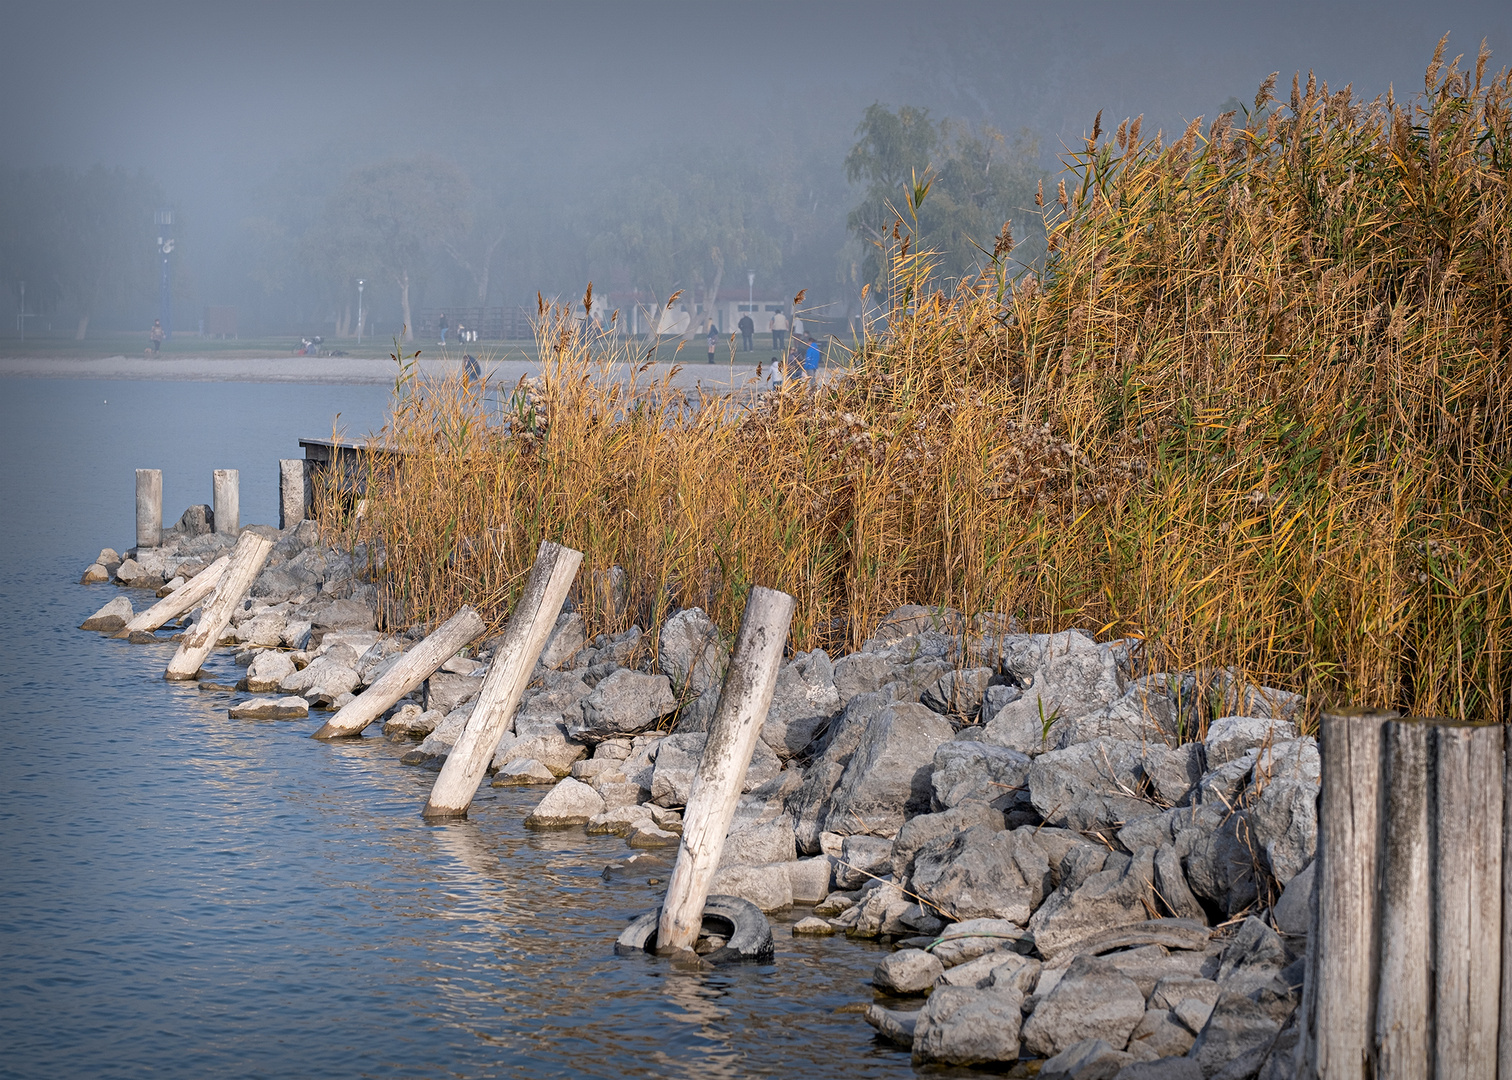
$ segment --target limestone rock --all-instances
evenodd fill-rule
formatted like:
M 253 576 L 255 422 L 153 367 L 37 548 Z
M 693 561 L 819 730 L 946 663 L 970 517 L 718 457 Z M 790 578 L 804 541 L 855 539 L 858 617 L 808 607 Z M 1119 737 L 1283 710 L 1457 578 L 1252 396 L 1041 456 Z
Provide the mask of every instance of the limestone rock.
M 1139 796 L 1143 788 L 1144 747 L 1134 742 L 1108 738 L 1098 739 L 1038 755 L 1028 771 L 1027 782 L 1034 806 L 1048 824 L 1077 831 L 1110 830 L 1123 823 L 1160 812 L 1157 805 Z
M 1101 1039 L 1116 1049 L 1122 1049 L 1146 1012 L 1144 996 L 1132 979 L 1120 973 L 1108 961 L 1088 956 L 1080 956 L 1074 959 L 1054 987 L 1039 1002 L 1023 1028 L 1023 1042 L 1031 1053 L 1049 1058 L 1086 1039 Z
M 1307 867 L 1295 875 L 1286 884 L 1272 911 L 1272 918 L 1281 933 L 1294 937 L 1305 937 L 1310 933 L 1311 902 L 1313 886 L 1314 864 L 1310 862 Z
M 884 838 L 865 835 L 844 837 L 836 863 L 835 882 L 838 889 L 854 889 L 862 887 L 872 880 L 890 874 L 893 868 L 892 855 L 894 843 Z
M 523 734 L 500 755 L 495 755 L 495 764 L 501 768 L 515 761 L 530 759 L 535 760 L 557 776 L 562 777 L 568 775 L 574 762 L 585 756 L 588 750 L 583 745 L 569 740 L 561 728 L 553 726 L 546 728 L 533 728 L 529 734 Z
M 969 800 L 986 802 L 1001 810 L 1028 799 L 1027 778 L 1031 761 L 1028 756 L 1011 749 L 983 742 L 957 741 L 942 742 L 936 749 L 931 777 L 933 800 L 936 809 L 948 809 Z
M 954 919 L 995 918 L 1023 927 L 1043 901 L 1050 886 L 1050 870 L 1044 849 L 1035 842 L 1030 831 L 1006 832 L 980 824 L 957 834 L 938 837 L 925 845 L 915 857 L 912 879 L 913 891 L 926 902 Z
M 231 707 L 228 711 L 230 719 L 251 719 L 270 720 L 303 719 L 308 717 L 309 707 L 304 698 L 293 696 L 276 698 L 262 697 L 249 699 Z
M 265 693 L 279 688 L 283 680 L 295 673 L 295 666 L 292 660 L 286 653 L 272 650 L 262 650 L 248 667 L 247 678 L 247 689 L 253 693 Z
M 130 600 L 124 596 L 117 596 L 84 621 L 79 628 L 90 631 L 112 632 L 122 629 L 131 619 L 134 613 Z
M 1241 994 L 1224 992 L 1220 996 L 1201 1032 L 1187 1055 L 1201 1067 L 1204 1076 L 1211 1076 L 1242 1058 L 1253 1057 L 1255 1070 L 1261 1065 L 1265 1052 L 1280 1030 L 1281 1024 L 1264 1006 Z
M 1102 710 L 1123 695 L 1115 653 L 1076 630 L 1047 635 L 1017 635 L 1007 640 L 1001 664 L 1023 690 L 1022 697 L 1004 707 L 983 729 L 986 741 L 1032 755 L 1056 747 L 1059 733 L 1054 731 L 1055 725 Z
M 943 715 L 971 719 L 977 717 L 982 710 L 983 701 L 989 682 L 996 673 L 989 666 L 949 672 L 921 692 L 920 702 L 928 708 Z
M 680 610 L 665 622 L 658 636 L 658 663 L 661 671 L 670 681 L 670 687 L 679 700 L 692 700 L 722 681 L 728 657 L 718 628 L 702 609 L 694 607 Z
M 869 1004 L 864 1014 L 867 1022 L 886 1038 L 904 1047 L 912 1047 L 918 1013 L 887 1009 L 879 1005 Z M 833 928 L 820 919 L 806 918 L 794 926 L 794 934 L 800 933 L 799 928 L 811 923 L 824 924 L 825 930 L 814 929 L 803 932 L 814 933 L 834 933 Z
M 1074 888 L 1069 890 L 1065 881 L 1033 915 L 1028 924 L 1040 953 L 1047 959 L 1104 930 L 1144 922 L 1155 905 L 1153 890 L 1155 848 L 1141 848 L 1125 866 L 1095 872 Z
M 707 737 L 701 733 L 682 735 L 673 735 L 660 740 L 650 786 L 653 801 L 662 806 L 685 806 Z M 780 769 L 780 763 L 770 749 L 758 739 L 742 790 L 750 791 L 776 776 Z
M 933 950 L 934 955 L 948 968 L 1009 946 L 1025 936 L 1021 927 L 1009 921 L 1000 919 L 979 918 L 959 921 L 948 927 L 942 935 L 942 939 Z
M 722 853 L 720 865 L 747 864 L 759 864 L 795 861 L 797 857 L 791 816 L 783 815 L 771 821 L 755 823 L 728 833 Z
M 110 569 L 98 562 L 87 567 L 80 580 L 81 584 L 92 584 L 109 582 L 111 575 Z
M 1085 1039 L 1068 1047 L 1045 1062 L 1038 1075 L 1043 1080 L 1111 1080 L 1124 1066 L 1134 1063 L 1136 1059 L 1129 1053 L 1116 1049 L 1103 1039 Z
M 411 738 L 423 738 L 435 730 L 436 725 L 444 719 L 444 714 L 437 712 L 424 712 L 417 703 L 407 702 L 395 709 L 383 725 L 382 732 L 389 739 L 395 741 Z
M 491 783 L 493 787 L 527 786 L 553 784 L 557 782 L 557 776 L 542 763 L 532 758 L 524 758 L 511 761 L 496 772 Z
M 891 834 L 910 816 L 929 809 L 932 792 L 930 784 L 934 754 L 938 746 L 952 737 L 954 731 L 946 720 L 921 705 L 899 703 L 883 708 L 868 724 L 833 794 L 825 823 L 827 831 L 848 834 L 860 833 Z
M 604 834 L 628 836 L 633 829 L 642 825 L 651 823 L 650 813 L 645 807 L 637 805 L 608 808 L 589 819 L 584 828 L 590 834 Z
M 913 1060 L 915 1064 L 982 1064 L 996 1062 L 1016 1062 L 1019 1057 L 1023 996 L 1014 990 L 996 987 L 984 990 L 945 987 L 935 991 L 920 1012 L 913 1039 Z
M 591 818 L 603 811 L 603 802 L 599 795 L 587 785 L 568 777 L 561 780 L 553 787 L 525 820 L 526 826 L 550 828 L 585 824 Z
M 1287 721 L 1245 716 L 1225 716 L 1211 721 L 1204 743 L 1209 769 L 1216 768 L 1238 758 L 1252 749 L 1296 739 L 1296 727 Z
M 476 697 L 482 686 L 483 677 L 454 674 L 438 671 L 426 679 L 423 702 L 425 709 L 449 712 Z
M 557 669 L 571 661 L 586 645 L 585 627 L 583 617 L 575 612 L 560 614 L 539 658 L 539 663 L 547 668 Z
M 932 988 L 944 970 L 939 960 L 929 953 L 919 949 L 904 949 L 893 952 L 877 964 L 872 977 L 873 985 L 886 992 L 897 995 L 908 995 L 921 994 Z
M 668 714 L 675 708 L 676 702 L 669 679 L 664 675 L 653 676 L 626 669 L 620 669 L 601 680 L 581 702 L 579 718 L 568 717 L 568 732 L 575 739 L 589 743 L 641 732 L 655 725 L 659 718 Z
M 800 655 L 780 670 L 771 705 L 761 728 L 760 738 L 782 759 L 786 760 L 804 751 L 823 727 L 831 722 L 841 707 L 840 696 L 834 684 L 833 667 L 827 654 L 821 649 Z
M 791 885 L 784 867 L 779 864 L 774 866 L 751 866 L 747 865 L 725 866 L 716 872 L 710 888 L 711 894 L 733 895 L 748 900 L 766 913 L 782 910 L 792 906 L 793 900 Z

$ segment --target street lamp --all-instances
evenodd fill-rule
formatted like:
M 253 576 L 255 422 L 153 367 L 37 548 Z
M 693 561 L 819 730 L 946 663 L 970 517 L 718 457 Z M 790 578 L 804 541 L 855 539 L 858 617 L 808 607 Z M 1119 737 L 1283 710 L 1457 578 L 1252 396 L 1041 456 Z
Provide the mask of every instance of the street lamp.
M 359 292 L 359 308 L 357 320 L 357 344 L 361 345 L 363 321 L 363 290 L 365 286 L 365 282 L 362 278 L 357 281 Z
M 753 298 L 753 294 L 755 273 L 754 269 L 747 270 L 748 284 L 748 311 L 752 309 L 754 303 Z
M 159 233 L 157 243 L 161 258 L 160 295 L 160 319 L 165 340 L 171 339 L 171 318 L 169 256 L 174 248 L 174 241 L 170 234 L 173 223 L 173 210 L 164 208 L 156 211 L 155 218 Z

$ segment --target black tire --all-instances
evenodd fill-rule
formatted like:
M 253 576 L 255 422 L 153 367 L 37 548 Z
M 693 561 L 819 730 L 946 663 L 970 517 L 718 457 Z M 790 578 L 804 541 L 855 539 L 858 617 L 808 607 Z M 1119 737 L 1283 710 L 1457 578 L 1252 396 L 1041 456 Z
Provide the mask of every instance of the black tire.
M 726 937 L 727 945 L 701 958 L 715 964 L 770 961 L 774 955 L 775 949 L 770 924 L 760 909 L 748 901 L 734 896 L 715 894 L 707 898 L 702 915 L 704 928 Z M 660 907 L 636 918 L 621 934 L 615 943 L 615 951 L 620 954 L 655 952 L 657 929 L 661 911 Z

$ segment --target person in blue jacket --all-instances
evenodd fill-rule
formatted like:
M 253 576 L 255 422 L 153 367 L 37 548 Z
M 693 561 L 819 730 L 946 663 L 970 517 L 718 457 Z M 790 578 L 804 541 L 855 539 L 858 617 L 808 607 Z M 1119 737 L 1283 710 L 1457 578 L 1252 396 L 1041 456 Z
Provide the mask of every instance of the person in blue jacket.
M 808 337 L 803 366 L 806 376 L 812 377 L 820 365 L 822 357 L 822 351 L 816 338 Z

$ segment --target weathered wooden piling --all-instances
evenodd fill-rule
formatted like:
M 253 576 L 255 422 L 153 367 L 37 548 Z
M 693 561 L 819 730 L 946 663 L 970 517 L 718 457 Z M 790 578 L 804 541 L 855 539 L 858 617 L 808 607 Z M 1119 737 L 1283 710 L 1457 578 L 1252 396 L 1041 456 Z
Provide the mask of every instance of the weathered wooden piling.
M 1382 726 L 1399 713 L 1351 710 L 1322 715 L 1319 734 L 1322 773 L 1318 817 L 1319 838 L 1314 883 L 1314 904 L 1303 1005 L 1303 1024 L 1298 1046 L 1300 1075 L 1328 1080 L 1365 1080 L 1373 1049 L 1377 908 L 1377 854 Z
M 1498 725 L 1443 725 L 1432 729 L 1434 796 L 1431 810 L 1434 857 L 1431 911 L 1434 966 L 1433 1025 L 1435 1076 L 1469 1080 L 1495 1080 L 1497 1073 L 1497 1036 L 1501 1003 L 1503 808 L 1505 760 L 1504 729 Z
M 273 546 L 271 541 L 251 531 L 243 533 L 231 555 L 229 563 L 215 591 L 215 599 L 203 610 L 197 625 L 184 639 L 165 672 L 166 679 L 177 681 L 193 679 L 229 624 L 235 609 L 244 599 L 268 558 Z
M 137 631 L 154 631 L 180 615 L 190 611 L 214 591 L 230 561 L 230 555 L 220 557 L 181 587 L 146 610 L 138 614 L 115 636 L 124 638 Z
M 240 532 L 239 515 L 239 471 L 234 469 L 216 469 L 213 474 L 213 508 L 215 532 L 234 536 Z
M 162 472 L 156 469 L 136 469 L 135 474 L 136 532 L 136 546 L 140 548 L 158 547 L 161 543 L 162 523 Z
M 749 593 L 732 656 L 685 809 L 682 838 L 658 924 L 657 951 L 691 950 L 699 936 L 704 908 L 759 732 L 770 707 L 795 604 L 793 596 L 758 586 Z
M 281 530 L 297 524 L 309 517 L 309 486 L 306 459 L 280 459 L 279 464 L 280 513 L 279 526 Z
M 1498 1075 L 1503 1080 L 1512 1080 L 1512 740 L 1504 740 L 1505 766 L 1503 785 L 1503 878 L 1501 962 L 1501 1010 L 1498 1041 Z
M 1376 1080 L 1417 1080 L 1428 1075 L 1431 1046 L 1432 942 L 1424 903 L 1430 892 L 1430 725 L 1420 721 L 1394 720 L 1385 724 L 1382 772 L 1383 798 L 1381 829 L 1386 840 L 1380 847 L 1380 920 L 1386 931 L 1379 936 L 1379 987 L 1375 1023 Z
M 360 735 L 363 730 L 405 695 L 414 690 L 460 650 L 481 636 L 486 628 L 483 619 L 469 606 L 463 606 L 457 613 L 398 659 L 396 663 L 375 682 L 335 714 L 312 737 L 322 739 Z
M 582 553 L 551 542 L 543 542 L 523 593 L 507 625 L 465 728 L 443 765 L 423 813 L 428 819 L 464 816 L 531 677 L 582 560 Z

